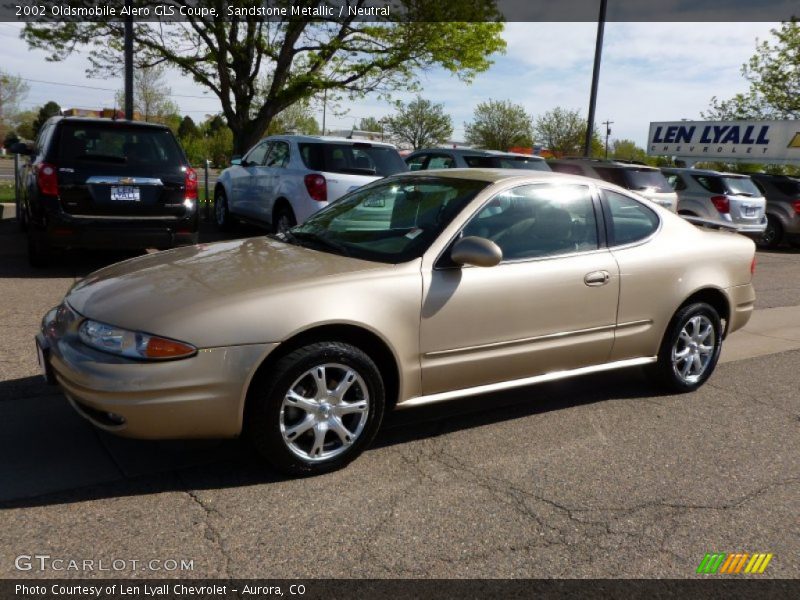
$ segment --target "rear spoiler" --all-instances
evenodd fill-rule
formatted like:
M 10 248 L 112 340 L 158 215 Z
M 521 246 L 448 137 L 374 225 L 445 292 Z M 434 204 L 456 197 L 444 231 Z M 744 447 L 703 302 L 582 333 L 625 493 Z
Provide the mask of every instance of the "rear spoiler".
M 697 226 L 715 229 L 728 230 L 726 231 L 738 232 L 738 228 L 733 224 L 724 222 L 706 219 L 698 217 L 679 215 L 685 220 Z

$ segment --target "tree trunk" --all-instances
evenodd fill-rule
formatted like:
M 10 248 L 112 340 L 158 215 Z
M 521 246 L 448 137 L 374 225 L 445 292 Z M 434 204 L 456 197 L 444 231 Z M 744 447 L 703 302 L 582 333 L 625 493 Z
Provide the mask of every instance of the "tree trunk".
M 272 118 L 267 120 L 263 119 L 248 120 L 229 122 L 229 126 L 233 135 L 233 155 L 242 156 L 259 141 L 262 139 L 264 133 L 270 125 Z

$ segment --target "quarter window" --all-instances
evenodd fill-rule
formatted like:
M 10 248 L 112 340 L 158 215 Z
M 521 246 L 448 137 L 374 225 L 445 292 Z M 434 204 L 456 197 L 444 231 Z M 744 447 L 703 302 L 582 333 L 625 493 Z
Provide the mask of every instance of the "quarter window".
M 562 185 L 538 184 L 514 188 L 493 198 L 469 223 L 463 231 L 463 235 L 483 237 L 494 241 L 503 251 L 504 260 L 517 260 L 553 256 L 598 249 L 597 224 L 589 187 L 581 185 Z
M 603 190 L 610 216 L 610 233 L 612 245 L 622 245 L 636 242 L 646 238 L 657 230 L 659 223 L 659 218 L 654 212 L 639 202 L 629 197 L 610 190 Z

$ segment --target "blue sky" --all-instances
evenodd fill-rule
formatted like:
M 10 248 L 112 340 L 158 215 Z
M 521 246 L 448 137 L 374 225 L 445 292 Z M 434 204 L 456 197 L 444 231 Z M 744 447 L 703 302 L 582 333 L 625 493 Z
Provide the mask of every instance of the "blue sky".
M 612 120 L 612 138 L 631 138 L 643 146 L 650 121 L 699 118 L 712 96 L 726 98 L 748 88 L 740 73 L 740 67 L 753 53 L 757 39 L 767 39 L 773 23 L 607 23 L 597 107 L 597 122 Z M 507 54 L 495 57 L 495 64 L 468 86 L 444 71 L 435 69 L 420 76 L 424 97 L 445 104 L 445 109 L 453 118 L 456 139 L 462 139 L 464 123 L 470 120 L 475 105 L 490 98 L 518 102 L 534 117 L 558 106 L 587 112 L 596 27 L 595 23 L 509 23 L 503 35 L 508 43 Z M 24 108 L 30 108 L 54 99 L 65 108 L 113 106 L 115 91 L 123 86 L 121 79 L 86 79 L 86 58 L 78 54 L 61 63 L 46 63 L 44 52 L 30 51 L 18 37 L 20 25 L 0 22 L 0 42 L 3 48 L 3 69 L 33 80 Z M 176 105 L 197 120 L 219 109 L 218 101 L 189 79 L 175 72 L 169 77 Z M 380 117 L 392 111 L 387 102 L 369 97 L 350 104 L 345 115 L 328 115 L 328 128 L 351 128 L 362 116 Z M 109 90 L 92 90 L 53 84 L 57 83 L 101 87 Z M 412 95 L 399 92 L 397 99 L 408 100 Z

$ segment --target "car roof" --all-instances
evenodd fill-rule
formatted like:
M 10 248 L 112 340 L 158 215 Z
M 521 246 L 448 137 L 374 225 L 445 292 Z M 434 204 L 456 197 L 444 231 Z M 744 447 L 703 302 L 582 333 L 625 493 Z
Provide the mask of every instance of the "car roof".
M 619 162 L 611 160 L 607 160 L 581 157 L 567 157 L 548 161 L 557 164 L 587 164 L 593 166 L 600 166 L 610 168 L 641 170 L 654 170 L 658 172 L 659 168 L 644 164 L 628 162 Z
M 569 179 L 584 182 L 599 183 L 594 179 L 585 177 L 546 171 L 492 168 L 452 168 L 448 169 L 438 169 L 415 171 L 408 171 L 396 174 L 390 177 L 436 177 L 482 181 L 489 183 L 494 183 L 505 180 L 516 179 L 523 179 L 531 181 L 546 181 L 554 179 L 563 180 Z
M 300 143 L 324 143 L 328 142 L 333 143 L 356 144 L 369 145 L 395 148 L 394 144 L 373 140 L 354 139 L 334 136 L 319 136 L 290 134 L 284 135 L 270 135 L 263 140 L 283 140 L 294 141 Z
M 490 155 L 496 156 L 513 157 L 517 157 L 528 158 L 530 159 L 544 161 L 544 157 L 529 154 L 513 152 L 507 152 L 496 150 L 481 150 Z
M 170 128 L 164 124 L 130 120 L 92 117 L 57 116 L 53 119 L 58 122 L 71 123 L 76 123 L 95 124 L 109 126 L 129 127 L 131 126 L 136 127 L 166 130 Z
M 485 150 L 468 148 L 459 148 L 437 147 L 433 147 L 416 150 L 409 156 L 420 153 L 441 152 L 446 152 L 457 155 L 489 156 L 494 156 L 491 152 Z
M 708 169 L 701 169 L 670 167 L 665 167 L 660 170 L 665 173 L 686 174 L 710 176 L 734 177 L 745 178 L 750 176 L 750 174 L 740 173 L 725 172 Z

